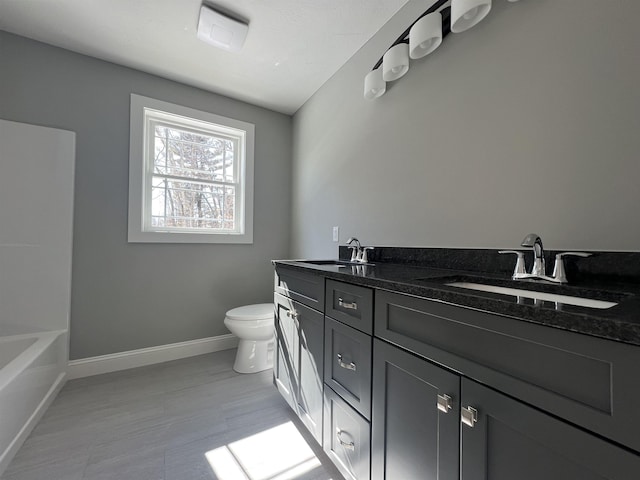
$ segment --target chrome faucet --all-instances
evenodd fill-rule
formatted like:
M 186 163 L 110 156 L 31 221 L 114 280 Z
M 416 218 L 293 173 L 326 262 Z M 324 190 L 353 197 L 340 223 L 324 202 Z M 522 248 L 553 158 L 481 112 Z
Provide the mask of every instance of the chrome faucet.
M 545 276 L 546 272 L 544 254 L 543 245 L 540 236 L 534 233 L 530 233 L 525 237 L 521 243 L 521 247 L 532 247 L 534 254 L 534 263 L 532 268 L 531 275 L 538 276 Z
M 532 233 L 526 236 L 520 246 L 533 248 L 534 257 L 534 261 L 531 273 L 526 273 L 524 258 L 524 252 L 512 250 L 502 250 L 497 253 L 504 254 L 508 253 L 517 255 L 516 265 L 512 277 L 513 280 L 528 279 L 537 279 L 544 280 L 556 283 L 567 283 L 568 281 L 566 276 L 563 258 L 566 256 L 590 257 L 592 253 L 576 252 L 568 252 L 558 253 L 555 258 L 554 270 L 552 276 L 547 276 L 546 273 L 543 244 L 539 235 Z
M 352 253 L 350 261 L 355 262 L 359 261 L 362 255 L 362 250 L 360 242 L 356 237 L 350 237 L 347 241 L 348 248 L 352 250 Z M 351 245 L 355 242 L 355 246 Z
M 367 251 L 375 249 L 372 247 L 362 247 L 359 240 L 354 237 L 350 237 L 346 243 L 352 251 L 350 262 L 368 263 L 368 256 Z M 355 245 L 351 244 L 355 243 Z

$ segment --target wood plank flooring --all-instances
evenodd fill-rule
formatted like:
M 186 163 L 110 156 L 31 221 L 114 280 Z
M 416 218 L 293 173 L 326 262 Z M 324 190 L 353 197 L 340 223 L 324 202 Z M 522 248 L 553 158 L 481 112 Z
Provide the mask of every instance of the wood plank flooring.
M 300 480 L 342 480 L 341 476 L 294 415 L 274 387 L 270 370 L 255 374 L 241 375 L 232 371 L 235 349 L 161 364 L 75 380 L 67 383 L 4 473 L 0 480 L 261 480 L 281 478 Z

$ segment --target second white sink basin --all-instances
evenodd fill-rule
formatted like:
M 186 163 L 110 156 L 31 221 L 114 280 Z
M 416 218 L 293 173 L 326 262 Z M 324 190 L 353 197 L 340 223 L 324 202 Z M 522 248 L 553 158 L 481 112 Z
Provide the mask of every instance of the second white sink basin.
M 565 295 L 554 294 L 514 288 L 502 287 L 484 284 L 468 282 L 452 282 L 445 285 L 473 290 L 528 298 L 536 300 L 555 302 L 570 305 L 599 309 L 607 309 L 617 305 L 617 302 L 612 302 Z

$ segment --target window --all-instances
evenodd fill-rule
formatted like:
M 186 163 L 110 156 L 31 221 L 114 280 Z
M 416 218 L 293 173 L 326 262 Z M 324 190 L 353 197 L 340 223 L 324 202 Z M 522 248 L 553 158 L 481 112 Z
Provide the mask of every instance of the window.
M 200 243 L 252 243 L 254 125 L 228 118 L 132 94 L 131 99 L 129 199 L 129 242 Z

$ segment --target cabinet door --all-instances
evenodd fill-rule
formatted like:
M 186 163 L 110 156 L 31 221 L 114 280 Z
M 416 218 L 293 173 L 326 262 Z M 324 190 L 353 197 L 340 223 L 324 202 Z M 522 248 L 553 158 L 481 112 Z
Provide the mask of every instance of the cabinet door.
M 462 378 L 463 416 L 467 407 L 472 407 L 477 413 L 473 427 L 462 425 L 462 480 L 627 480 L 637 477 L 640 470 L 640 457 L 602 439 L 470 380 Z
M 274 296 L 275 312 L 275 322 L 277 351 L 274 360 L 274 382 L 279 392 L 291 407 L 297 412 L 297 404 L 296 400 L 298 388 L 298 369 L 299 347 L 299 338 L 297 321 L 293 309 L 293 302 L 289 299 L 276 293 Z
M 322 445 L 323 409 L 323 403 L 324 327 L 324 314 L 306 307 L 298 306 L 296 310 L 299 332 L 299 388 L 297 400 L 299 416 L 321 446 Z
M 420 479 L 459 480 L 459 443 L 460 435 L 459 404 L 460 377 L 375 338 L 373 358 L 373 404 L 372 427 L 372 480 L 416 480 Z

